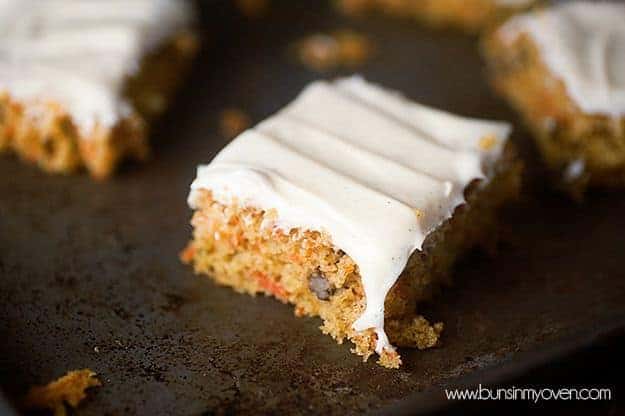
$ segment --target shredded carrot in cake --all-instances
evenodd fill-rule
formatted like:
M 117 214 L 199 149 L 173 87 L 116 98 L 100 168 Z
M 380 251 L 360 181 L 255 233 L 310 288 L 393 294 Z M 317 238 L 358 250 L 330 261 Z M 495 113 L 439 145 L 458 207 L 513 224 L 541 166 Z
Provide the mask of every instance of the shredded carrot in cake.
M 288 298 L 288 292 L 278 283 L 269 278 L 266 274 L 257 271 L 251 275 L 257 280 L 260 287 L 270 294 L 274 295 L 275 297 L 284 302 L 286 302 Z

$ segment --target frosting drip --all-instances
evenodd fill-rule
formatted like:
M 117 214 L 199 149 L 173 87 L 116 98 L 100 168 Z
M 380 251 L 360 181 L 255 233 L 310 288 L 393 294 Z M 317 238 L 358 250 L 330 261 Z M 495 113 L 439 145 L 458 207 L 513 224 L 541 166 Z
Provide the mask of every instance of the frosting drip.
M 452 214 L 455 207 L 463 202 L 463 190 L 474 178 L 487 178 L 490 166 L 500 154 L 510 130 L 508 124 L 466 119 L 410 102 L 402 96 L 371 84 L 357 76 L 329 83 L 322 81 L 312 83 L 290 104 L 275 115 L 242 134 L 223 149 L 208 165 L 200 166 L 189 196 L 189 204 L 194 209 L 199 189 L 210 189 L 217 201 L 227 204 L 235 198 L 242 204 L 263 209 L 275 208 L 279 214 L 274 227 L 285 230 L 300 228 L 327 232 L 336 247 L 346 252 L 358 265 L 366 297 L 366 309 L 353 326 L 357 331 L 374 328 L 378 336 L 376 351 L 392 348 L 384 331 L 384 301 L 388 292 L 404 269 L 411 254 L 420 248 L 427 235 Z M 488 138 L 491 146 L 483 146 L 483 138 Z
M 503 39 L 511 43 L 522 34 L 528 34 L 536 44 L 542 59 L 551 72 L 563 81 L 570 98 L 585 112 L 621 116 L 625 113 L 625 4 L 605 2 L 575 2 L 561 4 L 552 8 L 514 17 L 499 30 Z
M 132 107 L 122 96 L 124 80 L 138 71 L 142 56 L 156 48 L 169 37 L 188 25 L 190 18 L 189 4 L 178 0 L 0 0 L 0 90 L 8 91 L 15 99 L 32 103 L 54 100 L 64 106 L 87 137 L 96 122 L 108 128 L 130 113 Z

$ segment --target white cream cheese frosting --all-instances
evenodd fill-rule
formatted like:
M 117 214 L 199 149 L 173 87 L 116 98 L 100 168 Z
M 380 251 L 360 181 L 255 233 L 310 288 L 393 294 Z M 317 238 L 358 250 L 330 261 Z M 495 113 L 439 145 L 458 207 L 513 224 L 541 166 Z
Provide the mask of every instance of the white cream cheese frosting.
M 589 2 L 582 1 L 560 4 L 550 8 L 518 16 L 511 19 L 500 29 L 500 33 L 505 41 L 512 42 L 522 34 L 528 34 L 537 46 L 540 56 L 550 71 L 563 82 L 570 97 L 584 112 L 592 114 L 604 114 L 612 116 L 621 116 L 625 114 L 625 4 L 612 2 Z
M 50 100 L 58 102 L 72 115 L 74 121 L 86 136 L 97 123 L 109 128 L 131 112 L 131 105 L 121 95 L 126 78 L 137 73 L 142 57 L 156 48 L 169 37 L 190 24 L 191 16 L 189 4 L 182 0 L 0 0 L 0 92 L 5 91 L 17 100 L 34 104 Z
M 384 299 L 405 267 L 411 254 L 420 249 L 427 235 L 452 214 L 455 208 L 464 201 L 462 192 L 468 183 L 477 178 L 487 179 L 493 164 L 500 155 L 510 131 L 509 124 L 463 118 L 411 102 L 402 96 L 369 83 L 357 76 L 332 82 L 319 81 L 311 84 L 290 104 L 273 116 L 233 140 L 207 165 L 199 167 L 188 198 L 189 206 L 197 210 L 196 200 L 200 190 L 211 190 L 216 201 L 227 204 L 235 198 L 243 205 L 277 210 L 278 218 L 273 226 L 286 231 L 295 228 L 324 231 L 329 234 L 335 246 L 348 254 L 358 266 L 366 296 L 366 309 L 353 326 L 358 331 L 374 328 L 378 336 L 376 352 L 392 347 L 384 331 Z

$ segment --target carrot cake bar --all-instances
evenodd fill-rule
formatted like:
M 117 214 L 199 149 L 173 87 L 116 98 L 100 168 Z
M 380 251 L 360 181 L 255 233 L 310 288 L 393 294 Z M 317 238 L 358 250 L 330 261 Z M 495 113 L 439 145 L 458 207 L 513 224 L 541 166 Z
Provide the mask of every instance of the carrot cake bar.
M 436 345 L 443 324 L 431 324 L 416 312 L 416 303 L 427 298 L 435 284 L 446 279 L 457 255 L 493 236 L 497 209 L 518 192 L 520 168 L 507 141 L 509 124 L 463 118 L 414 103 L 399 95 L 355 77 L 329 82 L 313 82 L 288 107 L 251 129 L 246 131 L 224 148 L 208 165 L 200 166 L 187 201 L 193 210 L 194 235 L 181 259 L 193 264 L 196 272 L 208 274 L 217 282 L 251 294 L 264 293 L 295 305 L 295 315 L 321 316 L 323 322 L 322 331 L 334 337 L 340 344 L 346 337 L 356 345 L 354 351 L 366 359 L 376 351 L 383 366 L 398 367 L 402 361 L 394 346 L 425 348 Z
M 502 20 L 517 12 L 525 10 L 537 2 L 537 0 L 336 0 L 339 8 L 345 13 L 351 15 L 377 11 L 392 15 L 417 18 L 429 25 L 437 27 L 456 27 L 468 32 L 477 32 Z
M 625 4 L 605 2 L 573 2 L 515 17 L 485 38 L 483 48 L 496 89 L 516 108 L 534 134 L 537 145 L 547 165 L 572 190 L 583 190 L 587 185 L 606 186 L 625 186 Z
M 36 164 L 48 172 L 68 173 L 84 167 L 96 178 L 109 176 L 120 161 L 126 158 L 144 159 L 148 155 L 147 121 L 162 111 L 195 50 L 196 40 L 191 29 L 191 10 L 189 4 L 181 0 L 1 0 L 0 5 L 0 151 L 13 151 L 23 159 Z

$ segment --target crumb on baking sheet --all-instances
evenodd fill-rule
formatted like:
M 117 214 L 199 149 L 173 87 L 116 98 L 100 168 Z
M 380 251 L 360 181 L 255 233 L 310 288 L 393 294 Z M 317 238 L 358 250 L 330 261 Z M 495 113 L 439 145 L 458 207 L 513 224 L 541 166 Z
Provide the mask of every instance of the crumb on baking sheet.
M 340 67 L 348 67 L 352 68 L 364 64 L 370 57 L 374 50 L 373 43 L 365 36 L 350 30 L 340 30 L 329 33 L 317 33 L 307 36 L 295 44 L 295 52 L 298 60 L 307 67 L 313 70 L 322 72 L 334 69 Z
M 259 18 L 264 16 L 267 12 L 269 8 L 269 0 L 235 0 L 235 4 L 241 13 L 245 16 L 249 18 Z
M 65 404 L 75 409 L 86 396 L 86 390 L 91 387 L 101 386 L 101 382 L 95 377 L 96 373 L 89 369 L 68 371 L 70 372 L 44 386 L 35 386 L 31 388 L 22 402 L 22 408 L 25 410 L 49 410 L 53 411 L 55 416 L 63 416 L 67 414 Z
M 233 138 L 235 137 L 247 129 L 251 124 L 251 118 L 243 111 L 236 108 L 228 108 L 221 111 L 219 118 L 220 134 L 226 138 Z

